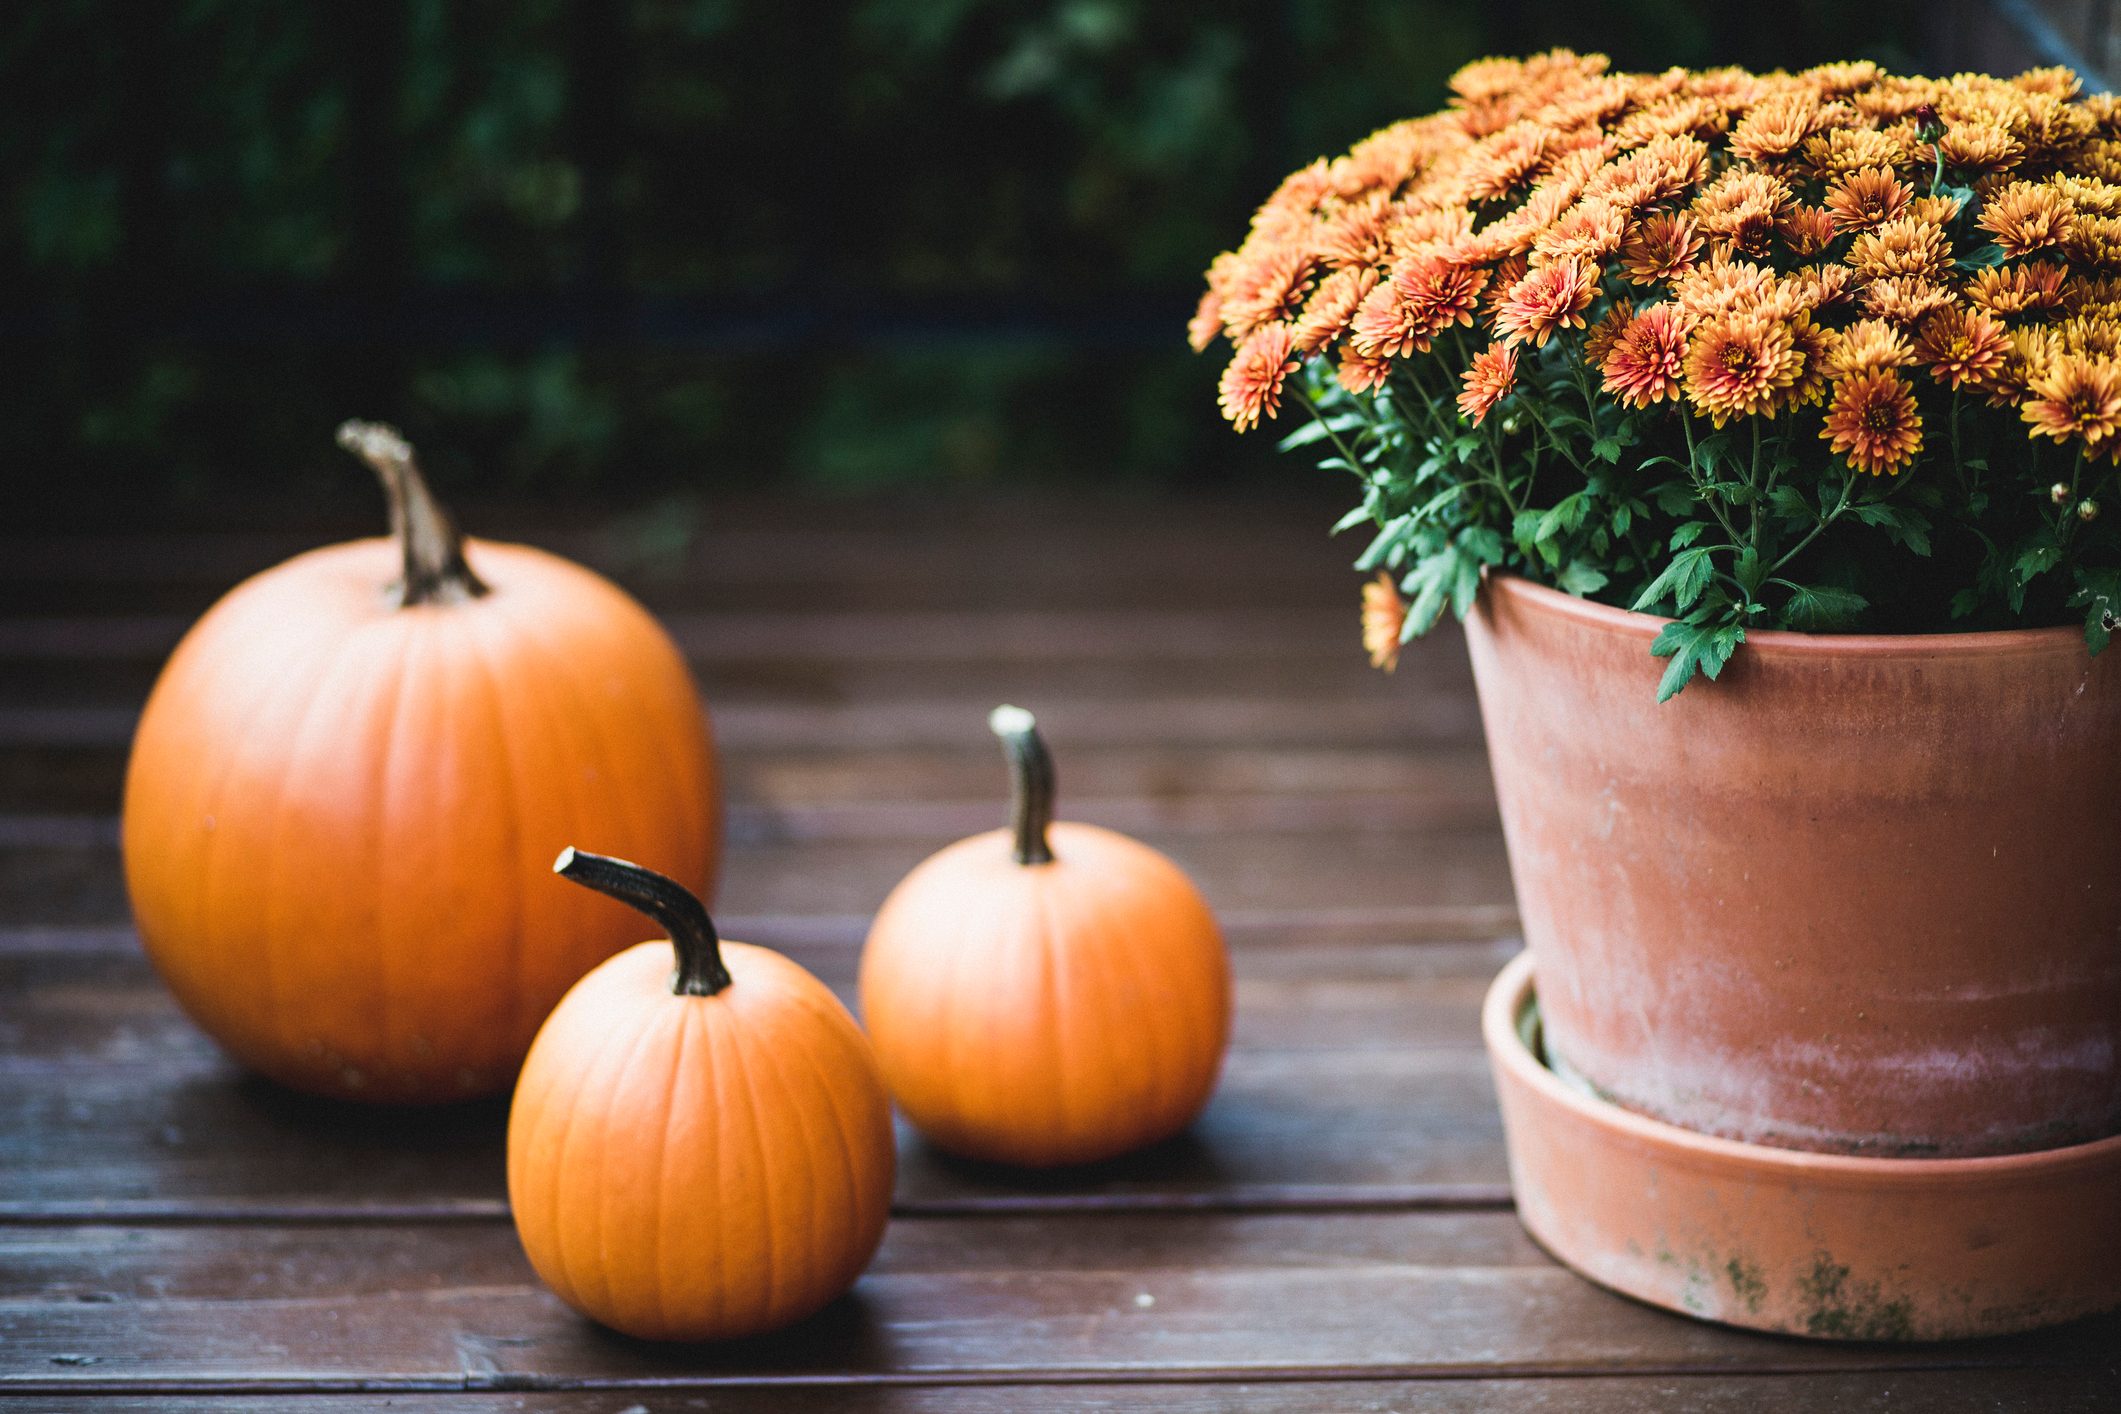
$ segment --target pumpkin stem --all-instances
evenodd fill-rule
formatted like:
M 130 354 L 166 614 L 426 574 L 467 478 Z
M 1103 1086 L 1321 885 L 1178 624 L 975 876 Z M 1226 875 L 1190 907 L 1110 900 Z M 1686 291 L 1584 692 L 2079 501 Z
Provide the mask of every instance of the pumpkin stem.
M 678 959 L 673 991 L 677 995 L 712 996 L 730 986 L 733 980 L 722 959 L 718 933 L 703 903 L 681 884 L 661 874 L 625 860 L 588 853 L 568 847 L 555 860 L 553 872 L 629 905 L 657 921 L 666 931 Z
M 1052 759 L 1037 729 L 1033 713 L 1019 707 L 1004 705 L 992 710 L 988 726 L 1002 741 L 1010 766 L 1013 790 L 1012 811 L 1015 862 L 1026 866 L 1052 863 L 1054 859 L 1048 836 L 1054 813 L 1055 771 Z
M 389 505 L 391 529 L 403 552 L 403 576 L 391 589 L 400 607 L 429 603 L 453 603 L 485 595 L 490 589 L 470 568 L 463 553 L 463 538 L 447 511 L 434 496 L 420 472 L 411 447 L 399 431 L 387 424 L 350 420 L 338 427 L 338 445 L 369 463 L 382 482 Z

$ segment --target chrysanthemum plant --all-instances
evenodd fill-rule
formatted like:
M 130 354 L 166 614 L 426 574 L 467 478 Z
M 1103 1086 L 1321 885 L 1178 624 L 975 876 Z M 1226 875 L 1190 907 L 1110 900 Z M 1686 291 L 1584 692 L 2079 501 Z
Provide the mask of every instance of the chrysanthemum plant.
M 2121 534 L 2107 515 L 2121 455 L 2121 104 L 2060 69 L 1936 80 L 1893 76 L 1866 62 L 1764 76 L 1733 69 L 1614 75 L 1602 58 L 1557 51 L 1526 60 L 1484 60 L 1457 73 L 1448 110 L 1400 123 L 1291 175 L 1260 209 L 1242 246 L 1215 259 L 1191 335 L 1197 350 L 1224 336 L 1236 347 L 1221 381 L 1221 409 L 1240 432 L 1276 416 L 1287 391 L 1312 415 L 1283 441 L 1360 480 L 1362 503 L 1341 524 L 1378 527 L 1357 567 L 1381 573 L 1365 594 L 1372 656 L 1385 665 L 1448 609 L 1466 615 L 1486 569 L 1513 572 L 1587 598 L 1671 617 L 1653 651 L 1670 659 L 1659 697 L 1721 670 L 1750 628 L 1913 633 L 2081 622 L 2095 653 L 2121 623 Z

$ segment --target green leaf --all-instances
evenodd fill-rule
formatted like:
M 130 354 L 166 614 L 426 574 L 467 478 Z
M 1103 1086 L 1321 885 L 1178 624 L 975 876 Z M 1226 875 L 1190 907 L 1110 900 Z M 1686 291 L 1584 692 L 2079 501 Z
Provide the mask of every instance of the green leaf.
M 1623 448 L 1621 442 L 1611 436 L 1595 440 L 1590 448 L 1595 459 L 1611 464 L 1617 464 L 1622 456 Z
M 2076 574 L 2077 590 L 2069 599 L 2070 606 L 2087 608 L 2085 638 L 2088 647 L 2095 656 L 2108 646 L 2114 633 L 2121 628 L 2121 568 L 2108 569 L 2079 569 Z
M 1354 563 L 1354 569 L 1368 573 L 1388 563 L 1397 563 L 1403 554 L 1405 542 L 1414 527 L 1414 517 L 1401 515 L 1386 523 Z
M 1815 631 L 1844 627 L 1853 622 L 1870 604 L 1865 597 L 1853 591 L 1829 586 L 1800 586 L 1794 588 L 1782 611 L 1783 619 L 1793 627 Z
M 1882 502 L 1860 502 L 1850 505 L 1850 513 L 1862 522 L 1885 530 L 1889 539 L 1901 544 L 1918 556 L 1930 555 L 1929 522 L 1920 513 L 1904 507 Z
M 2028 546 L 2013 562 L 2012 569 L 2020 585 L 2026 584 L 2055 567 L 2062 560 L 2062 549 L 2051 543 Z
M 1801 491 L 1790 484 L 1777 484 L 1768 495 L 1769 504 L 1775 513 L 1794 519 L 1818 519 L 1817 513 Z
M 1367 505 L 1355 508 L 1344 515 L 1334 524 L 1330 533 L 1336 535 L 1372 519 L 1371 513 Z
M 1681 550 L 1630 607 L 1638 611 L 1648 610 L 1670 596 L 1680 614 L 1685 614 L 1699 598 L 1710 581 L 1713 570 L 1710 547 L 1696 547 Z
M 1569 593 L 1581 597 L 1594 594 L 1609 582 L 1609 577 L 1603 572 L 1583 561 L 1579 560 L 1570 562 L 1558 575 L 1559 586 Z
M 1678 620 L 1666 625 L 1651 646 L 1653 655 L 1672 659 L 1660 681 L 1657 701 L 1666 701 L 1683 689 L 1699 672 L 1714 681 L 1746 635 L 1742 625 L 1731 623 L 1713 623 Z
M 1691 483 L 1680 481 L 1665 482 L 1652 492 L 1660 509 L 1664 514 L 1675 518 L 1688 514 L 1698 503 Z
M 1682 549 L 1694 543 L 1706 532 L 1712 528 L 1708 522 L 1694 521 L 1682 525 L 1673 532 L 1669 544 L 1671 549 L 1675 551 Z
M 1733 567 L 1733 575 L 1748 599 L 1752 598 L 1760 586 L 1763 570 L 1758 550 L 1749 544 L 1743 547 Z

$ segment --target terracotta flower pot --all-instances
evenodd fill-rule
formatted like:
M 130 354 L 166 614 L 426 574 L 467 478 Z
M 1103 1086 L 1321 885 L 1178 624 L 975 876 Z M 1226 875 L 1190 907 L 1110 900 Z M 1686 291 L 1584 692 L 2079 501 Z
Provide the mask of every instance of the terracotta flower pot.
M 1895 637 L 1754 632 L 1717 682 L 1698 679 L 1669 703 L 1654 701 L 1662 665 L 1648 650 L 1663 621 L 1575 599 L 1509 576 L 1486 583 L 1466 628 L 1526 940 L 1537 961 L 1542 1010 L 1555 1065 L 1621 1105 L 1703 1133 L 1783 1147 L 1882 1155 L 1983 1155 L 2053 1148 L 2121 1132 L 2121 650 L 2091 659 L 2077 629 Z
M 1501 1101 L 1518 1212 L 1529 1232 L 1553 1254 L 1599 1284 L 1669 1309 L 1736 1325 L 1807 1336 L 1869 1340 L 1921 1340 L 1997 1335 L 2056 1323 L 2121 1306 L 2121 1137 L 2032 1154 L 1950 1159 L 1871 1158 L 1816 1154 L 1712 1138 L 1643 1117 L 1568 1087 L 1537 1060 L 1529 1036 L 1533 959 L 1522 954 L 1497 977 L 1484 1009 L 1483 1030 Z

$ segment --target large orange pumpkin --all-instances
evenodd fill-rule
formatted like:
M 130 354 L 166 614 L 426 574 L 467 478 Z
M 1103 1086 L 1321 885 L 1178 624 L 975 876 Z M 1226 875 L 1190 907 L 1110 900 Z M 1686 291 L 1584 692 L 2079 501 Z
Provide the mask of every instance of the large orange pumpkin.
M 1004 706 L 990 720 L 1010 756 L 1015 788 L 1014 825 L 952 844 L 917 867 L 892 893 L 874 921 L 860 964 L 860 993 L 865 1019 L 891 1093 L 911 1122 L 939 1147 L 976 1158 L 1040 1167 L 1102 1160 L 1176 1133 L 1194 1119 L 1212 1094 L 1227 1040 L 1230 1012 L 1229 964 L 1217 924 L 1198 890 L 1167 857 L 1128 837 L 1095 826 L 1052 822 L 1054 767 L 1029 712 Z
M 395 536 L 309 551 L 236 587 L 187 634 L 156 683 L 137 732 L 126 783 L 122 845 L 131 899 L 146 951 L 189 1014 L 243 1063 L 287 1085 L 333 1096 L 392 1102 L 452 1100 L 505 1089 L 546 1012 L 577 978 L 632 939 L 627 911 L 588 895 L 552 900 L 539 886 L 553 851 L 577 836 L 608 839 L 703 892 L 713 881 L 720 829 L 712 746 L 699 698 L 681 656 L 648 613 L 613 585 L 577 565 L 530 547 L 461 539 L 392 429 L 349 422 L 340 439 L 376 467 L 389 495 Z
M 889 1106 L 868 1041 L 830 990 L 796 964 L 771 950 L 719 940 L 704 907 L 685 888 L 637 865 L 568 849 L 553 867 L 567 878 L 634 904 L 662 924 L 669 940 L 642 943 L 600 965 L 567 994 L 535 1040 L 516 1091 L 508 1132 L 509 1191 L 518 1233 L 534 1268 L 564 1301 L 590 1317 L 632 1336 L 671 1340 L 726 1339 L 774 1330 L 807 1316 L 849 1288 L 875 1252 L 888 1218 L 896 1160 Z

